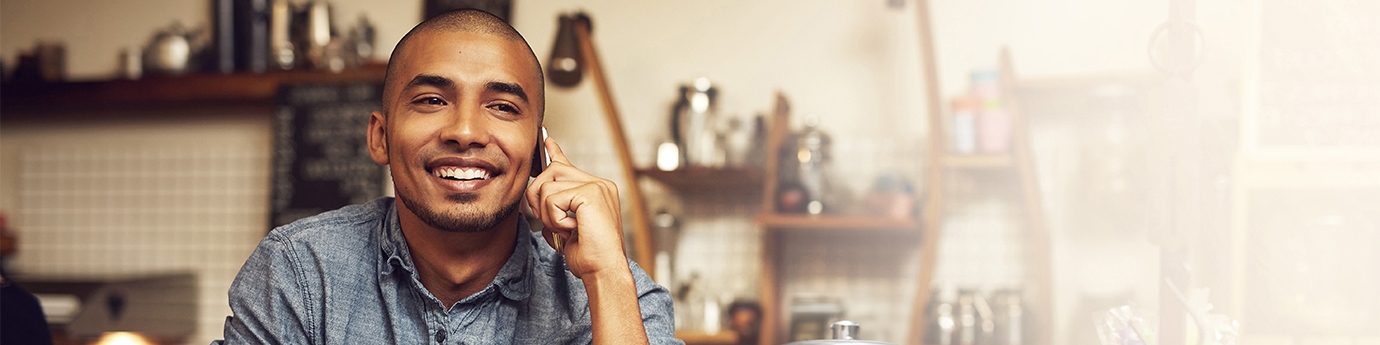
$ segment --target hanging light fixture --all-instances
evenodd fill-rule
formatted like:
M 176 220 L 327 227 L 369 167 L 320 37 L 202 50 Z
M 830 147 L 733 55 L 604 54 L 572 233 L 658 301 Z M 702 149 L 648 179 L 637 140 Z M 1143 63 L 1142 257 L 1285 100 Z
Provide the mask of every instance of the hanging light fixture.
M 592 24 L 587 16 L 582 12 L 576 12 L 572 14 L 564 14 L 560 16 L 558 29 L 547 67 L 547 75 L 555 85 L 563 87 L 572 87 L 580 83 L 586 62 L 580 50 L 580 45 L 576 30 L 576 23 L 583 22 L 592 32 Z

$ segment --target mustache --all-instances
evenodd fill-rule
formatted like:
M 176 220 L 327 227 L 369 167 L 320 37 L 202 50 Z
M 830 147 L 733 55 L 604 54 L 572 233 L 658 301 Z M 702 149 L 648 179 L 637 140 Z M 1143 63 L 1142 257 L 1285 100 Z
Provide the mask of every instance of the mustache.
M 507 171 L 509 167 L 510 163 L 507 156 L 499 149 L 486 147 L 482 148 L 457 148 L 450 146 L 443 146 L 424 149 L 417 154 L 418 164 L 425 167 L 436 160 L 450 158 L 460 158 L 470 160 L 478 160 L 500 172 Z

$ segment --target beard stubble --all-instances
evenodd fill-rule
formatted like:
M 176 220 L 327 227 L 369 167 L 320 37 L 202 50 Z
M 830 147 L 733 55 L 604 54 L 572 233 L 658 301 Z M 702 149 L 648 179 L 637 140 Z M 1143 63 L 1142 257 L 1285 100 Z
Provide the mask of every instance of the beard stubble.
M 397 194 L 398 199 L 422 221 L 432 227 L 446 232 L 464 232 L 469 233 L 484 232 L 492 229 L 509 216 L 516 212 L 520 202 L 520 198 L 508 203 L 494 212 L 488 213 L 466 212 L 462 210 L 453 210 L 449 216 L 445 212 L 410 198 L 400 190 Z M 466 193 L 462 194 L 446 195 L 448 200 L 470 206 L 477 206 L 472 203 L 478 199 L 476 194 Z

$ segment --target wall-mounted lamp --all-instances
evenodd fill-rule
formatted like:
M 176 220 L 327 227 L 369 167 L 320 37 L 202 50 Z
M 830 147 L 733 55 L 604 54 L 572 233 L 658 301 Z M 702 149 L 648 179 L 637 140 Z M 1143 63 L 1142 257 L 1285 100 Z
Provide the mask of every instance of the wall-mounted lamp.
M 576 31 L 577 24 L 581 24 L 592 32 L 592 24 L 588 16 L 581 12 L 570 14 L 564 14 L 559 17 L 559 25 L 547 68 L 547 74 L 554 85 L 565 87 L 572 87 L 578 85 L 582 78 L 585 62 L 581 52 L 581 46 Z

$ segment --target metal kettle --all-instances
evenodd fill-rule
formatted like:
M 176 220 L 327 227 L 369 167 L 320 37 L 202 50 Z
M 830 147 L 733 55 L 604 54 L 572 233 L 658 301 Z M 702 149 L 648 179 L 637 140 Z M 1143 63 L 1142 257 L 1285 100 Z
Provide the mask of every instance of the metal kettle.
M 727 159 L 722 136 L 717 129 L 716 103 L 718 91 L 706 77 L 695 78 L 692 85 L 680 87 L 678 99 L 672 108 L 670 122 L 672 139 L 679 146 L 680 156 L 684 160 L 682 166 L 720 168 L 726 164 Z
M 838 211 L 837 207 L 843 204 L 843 189 L 834 182 L 832 174 L 832 137 L 818 127 L 818 118 L 811 117 L 806 120 L 806 126 L 798 132 L 792 134 L 780 147 L 777 158 L 781 165 L 778 171 L 778 180 L 791 184 L 790 188 L 781 187 L 780 190 L 798 189 L 804 192 L 803 201 L 790 205 L 781 205 L 780 211 L 790 213 L 807 213 L 816 215 Z
M 198 49 L 196 40 L 201 30 L 191 31 L 184 29 L 180 22 L 176 22 L 169 27 L 155 34 L 145 49 L 143 56 L 143 70 L 157 74 L 180 75 L 192 69 L 193 56 Z

